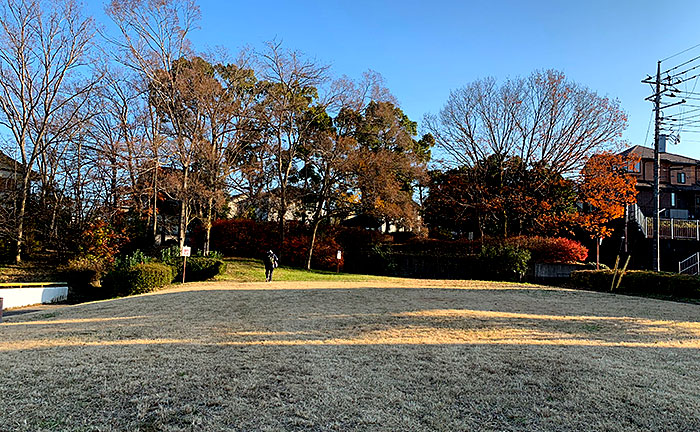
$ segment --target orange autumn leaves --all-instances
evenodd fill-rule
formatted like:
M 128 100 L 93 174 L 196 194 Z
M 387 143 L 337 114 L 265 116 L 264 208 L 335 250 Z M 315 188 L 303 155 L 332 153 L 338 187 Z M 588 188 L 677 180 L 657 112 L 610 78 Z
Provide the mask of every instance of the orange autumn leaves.
M 579 189 L 580 199 L 584 206 L 584 212 L 580 212 L 578 217 L 580 226 L 589 233 L 592 238 L 604 238 L 612 235 L 612 229 L 607 225 L 611 221 L 623 216 L 626 206 L 635 202 L 636 196 L 636 177 L 630 173 L 630 168 L 639 162 L 639 157 L 633 154 L 627 155 L 620 155 L 609 152 L 604 152 L 593 156 L 588 160 L 581 172 L 581 181 Z

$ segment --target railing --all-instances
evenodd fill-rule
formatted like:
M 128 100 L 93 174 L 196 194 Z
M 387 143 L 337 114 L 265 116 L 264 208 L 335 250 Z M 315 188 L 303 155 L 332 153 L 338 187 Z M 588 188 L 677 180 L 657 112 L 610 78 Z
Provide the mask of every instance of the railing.
M 678 239 L 695 240 L 700 241 L 700 221 L 696 220 L 670 219 L 661 218 L 659 226 L 659 237 L 669 239 Z M 646 218 L 646 228 L 647 238 L 653 238 L 653 218 Z
M 672 219 L 660 218 L 659 229 L 659 234 L 660 238 L 671 239 L 680 239 L 700 241 L 700 220 Z M 628 207 L 628 220 L 637 223 L 646 238 L 654 238 L 653 225 L 653 218 L 645 216 L 637 205 L 634 204 Z
M 67 282 L 12 282 L 8 283 L 0 283 L 0 288 L 33 288 L 56 287 L 63 287 L 68 286 Z
M 692 255 L 684 260 L 679 262 L 679 273 L 681 274 L 696 275 L 700 273 L 700 252 Z
M 648 237 L 647 232 L 647 222 L 646 224 L 647 219 L 637 204 L 633 204 L 628 207 L 628 212 L 629 220 L 636 222 L 646 237 Z

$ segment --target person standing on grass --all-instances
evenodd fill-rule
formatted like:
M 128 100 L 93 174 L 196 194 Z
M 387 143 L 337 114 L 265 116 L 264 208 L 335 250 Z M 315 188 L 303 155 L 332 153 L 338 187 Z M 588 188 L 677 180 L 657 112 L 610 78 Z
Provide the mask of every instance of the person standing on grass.
M 264 259 L 265 270 L 266 274 L 266 282 L 271 282 L 272 278 L 273 270 L 278 267 L 278 259 L 272 250 L 269 250 L 266 255 Z

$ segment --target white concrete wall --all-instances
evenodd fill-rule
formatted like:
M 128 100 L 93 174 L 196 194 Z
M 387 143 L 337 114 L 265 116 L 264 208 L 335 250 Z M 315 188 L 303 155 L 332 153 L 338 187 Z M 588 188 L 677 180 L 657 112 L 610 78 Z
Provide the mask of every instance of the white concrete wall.
M 30 288 L 0 288 L 0 298 L 3 298 L 3 309 L 6 309 L 43 303 L 49 303 L 67 300 L 68 286 L 58 286 L 60 287 Z

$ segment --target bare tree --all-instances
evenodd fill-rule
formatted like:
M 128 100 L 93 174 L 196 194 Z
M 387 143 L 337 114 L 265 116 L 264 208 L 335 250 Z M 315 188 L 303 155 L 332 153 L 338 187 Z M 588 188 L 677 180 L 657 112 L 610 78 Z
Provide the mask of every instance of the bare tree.
M 254 112 L 260 90 L 253 70 L 245 67 L 245 61 L 239 61 L 240 66 L 233 64 L 221 64 L 211 65 L 201 59 L 199 73 L 204 75 L 193 95 L 203 112 L 207 132 L 205 138 L 206 143 L 200 148 L 199 159 L 204 175 L 204 183 L 206 187 L 201 217 L 205 230 L 204 254 L 208 255 L 210 247 L 210 235 L 214 213 L 219 206 L 224 203 L 224 194 L 228 180 L 237 167 L 244 149 L 251 142 Z
M 119 50 L 120 54 L 119 60 L 142 76 L 149 86 L 149 99 L 160 116 L 166 120 L 158 125 L 167 137 L 170 147 L 171 161 L 180 174 L 179 188 L 181 198 L 180 211 L 179 234 L 178 238 L 180 247 L 184 246 L 187 227 L 190 220 L 190 211 L 186 192 L 189 188 L 190 173 L 197 149 L 203 137 L 199 123 L 184 115 L 179 93 L 182 89 L 182 84 L 177 82 L 181 77 L 178 70 L 178 62 L 191 56 L 190 43 L 187 37 L 195 27 L 200 15 L 199 8 L 193 0 L 112 0 L 107 9 L 107 13 L 113 20 L 121 32 L 121 38 L 108 38 Z M 159 140 L 151 140 L 155 144 Z
M 535 72 L 529 78 L 509 80 L 500 85 L 493 79 L 480 80 L 452 92 L 445 106 L 437 116 L 431 115 L 426 116 L 427 127 L 435 137 L 437 145 L 441 148 L 459 165 L 471 167 L 491 156 L 503 161 L 509 156 L 519 156 L 528 166 L 536 163 L 545 165 L 562 174 L 577 172 L 582 165 L 592 154 L 614 147 L 626 125 L 626 118 L 617 101 L 602 97 L 584 87 L 566 80 L 562 73 L 549 70 L 544 72 Z
M 271 158 L 276 179 L 276 188 L 278 203 L 277 215 L 280 233 L 280 251 L 285 239 L 285 219 L 289 205 L 289 189 L 290 177 L 298 167 L 298 157 L 308 131 L 316 120 L 318 115 L 324 115 L 326 106 L 332 103 L 332 98 L 319 97 L 319 88 L 327 82 L 328 66 L 319 65 L 313 61 L 304 58 L 300 53 L 284 50 L 280 42 L 269 42 L 265 51 L 258 55 L 262 65 L 261 77 L 267 82 L 264 105 L 260 113 L 260 120 L 264 131 L 262 135 Z
M 103 198 L 106 213 L 111 217 L 123 206 L 125 200 L 129 199 L 137 214 L 141 215 L 144 205 L 142 196 L 148 196 L 147 183 L 145 177 L 153 167 L 151 160 L 150 119 L 145 92 L 139 78 L 131 76 L 112 66 L 105 74 L 105 77 L 93 100 L 93 114 L 88 131 L 89 138 L 86 150 L 98 174 L 91 180 L 102 184 Z
M 90 49 L 94 31 L 93 20 L 83 16 L 77 4 L 73 0 L 58 1 L 49 3 L 39 0 L 5 0 L 0 8 L 0 110 L 2 114 L 0 124 L 8 129 L 21 156 L 22 170 L 22 190 L 18 205 L 16 232 L 16 261 L 21 262 L 25 215 L 33 168 L 40 157 L 45 157 L 52 143 L 47 135 L 53 127 L 53 136 L 59 137 L 75 124 L 75 118 L 80 112 L 81 104 L 75 102 L 84 96 L 95 85 L 93 80 L 80 84 L 76 84 L 84 75 L 80 73 Z

